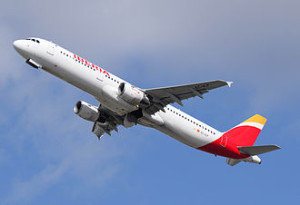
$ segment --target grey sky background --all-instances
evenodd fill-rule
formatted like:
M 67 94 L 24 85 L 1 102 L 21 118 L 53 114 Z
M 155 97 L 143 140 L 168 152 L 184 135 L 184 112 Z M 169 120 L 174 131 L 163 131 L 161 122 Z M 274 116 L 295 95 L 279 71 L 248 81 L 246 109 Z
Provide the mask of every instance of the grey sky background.
M 142 177 L 135 173 L 147 158 L 149 164 L 163 167 L 166 162 L 157 163 L 150 160 L 165 156 L 177 158 L 188 155 L 190 164 L 200 164 L 195 170 L 209 164 L 201 172 L 208 175 L 212 169 L 229 172 L 225 166 L 223 158 L 214 159 L 205 154 L 199 154 L 156 131 L 140 127 L 129 129 L 121 129 L 119 133 L 112 137 L 106 137 L 100 144 L 90 132 L 92 125 L 73 114 L 73 106 L 79 99 L 98 104 L 92 97 L 44 72 L 31 69 L 12 48 L 12 41 L 32 36 L 40 37 L 54 42 L 103 67 L 115 74 L 142 88 L 157 87 L 219 79 L 234 81 L 233 87 L 214 91 L 205 96 L 205 100 L 193 99 L 185 102 L 183 110 L 220 130 L 224 131 L 256 113 L 260 113 L 270 119 L 257 142 L 261 144 L 277 143 L 283 146 L 283 150 L 263 156 L 269 167 L 255 171 L 248 164 L 242 165 L 243 171 L 248 170 L 255 174 L 269 173 L 276 168 L 289 177 L 285 182 L 277 179 L 292 189 L 293 185 L 289 183 L 299 170 L 298 165 L 292 165 L 298 160 L 293 158 L 299 142 L 299 86 L 300 24 L 299 1 L 192 1 L 155 1 L 120 0 L 100 1 L 19 1 L 13 0 L 2 4 L 0 11 L 0 50 L 1 60 L 0 79 L 1 101 L 0 119 L 1 139 L 0 152 L 1 180 L 5 187 L 0 188 L 0 204 L 17 204 L 54 203 L 56 198 L 61 197 L 66 198 L 59 203 L 79 203 L 88 199 L 90 203 L 109 202 L 117 194 L 126 190 L 123 199 L 131 200 L 135 194 L 141 195 L 137 202 L 151 204 L 157 201 L 142 192 L 147 191 L 155 196 L 154 185 L 137 177 Z M 154 171 L 157 175 L 144 175 L 153 181 L 160 175 Z M 180 181 L 182 177 L 178 171 L 173 178 Z M 297 191 L 286 189 L 297 199 Z M 237 176 L 238 168 L 228 173 Z M 96 199 L 94 189 L 101 193 Z M 270 182 L 268 188 L 276 193 Z M 187 190 L 182 196 L 190 198 Z M 165 181 L 160 187 L 168 187 Z M 285 169 L 279 167 L 278 160 Z M 203 191 L 205 196 L 211 193 Z M 155 155 L 148 158 L 149 153 Z

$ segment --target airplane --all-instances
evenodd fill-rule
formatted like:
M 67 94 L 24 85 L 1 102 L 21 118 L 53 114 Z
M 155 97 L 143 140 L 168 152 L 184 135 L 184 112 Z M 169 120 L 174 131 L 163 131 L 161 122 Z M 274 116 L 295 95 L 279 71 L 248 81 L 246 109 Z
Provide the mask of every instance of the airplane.
M 13 46 L 18 53 L 25 59 L 27 64 L 37 69 L 41 69 L 73 85 L 95 97 L 99 102 L 99 106 L 92 105 L 83 101 L 79 101 L 75 104 L 74 111 L 77 115 L 86 120 L 93 122 L 92 132 L 100 139 L 104 134 L 111 135 L 113 131 L 118 132 L 118 126 L 123 126 L 127 128 L 137 125 L 137 124 L 156 129 L 169 136 L 193 148 L 219 156 L 226 157 L 226 164 L 233 166 L 243 161 L 252 163 L 261 164 L 261 160 L 257 155 L 279 149 L 281 148 L 276 145 L 267 145 L 253 146 L 267 119 L 257 114 L 225 132 L 222 132 L 200 121 L 169 104 L 176 103 L 182 106 L 182 101 L 189 98 L 195 97 L 199 97 L 203 99 L 203 95 L 211 90 L 224 86 L 231 86 L 232 82 L 219 80 L 168 87 L 149 89 L 142 89 L 131 84 L 102 68 L 67 50 L 52 42 L 39 38 L 32 38 L 13 41 Z

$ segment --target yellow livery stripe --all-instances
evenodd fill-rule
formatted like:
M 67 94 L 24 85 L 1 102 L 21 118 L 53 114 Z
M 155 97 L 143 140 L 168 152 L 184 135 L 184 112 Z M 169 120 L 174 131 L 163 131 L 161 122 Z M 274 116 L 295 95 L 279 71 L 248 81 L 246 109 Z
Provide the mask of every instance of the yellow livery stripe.
M 266 123 L 267 119 L 263 117 L 260 115 L 257 114 L 252 117 L 243 122 L 243 123 L 246 122 L 250 122 L 259 123 L 263 125 Z

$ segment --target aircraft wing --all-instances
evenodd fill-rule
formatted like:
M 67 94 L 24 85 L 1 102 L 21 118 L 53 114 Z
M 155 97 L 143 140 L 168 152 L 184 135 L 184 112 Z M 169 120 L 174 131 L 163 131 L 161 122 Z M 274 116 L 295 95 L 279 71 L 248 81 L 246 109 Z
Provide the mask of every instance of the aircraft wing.
M 153 113 L 159 110 L 164 110 L 164 107 L 169 104 L 175 102 L 181 105 L 182 107 L 182 102 L 180 101 L 197 96 L 203 99 L 203 94 L 207 93 L 210 90 L 227 85 L 230 87 L 232 83 L 233 82 L 217 80 L 216 81 L 212 81 L 199 83 L 189 84 L 176 86 L 159 88 L 149 89 L 144 90 L 145 93 L 149 96 L 150 96 L 152 103 L 147 110 L 148 112 Z

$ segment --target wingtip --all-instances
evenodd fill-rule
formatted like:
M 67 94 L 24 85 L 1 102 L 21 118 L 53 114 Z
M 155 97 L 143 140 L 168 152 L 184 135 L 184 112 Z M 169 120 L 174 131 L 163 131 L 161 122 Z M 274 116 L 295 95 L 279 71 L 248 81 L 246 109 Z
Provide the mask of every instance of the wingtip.
M 273 145 L 278 149 L 281 149 L 281 147 L 277 145 Z
M 226 82 L 229 88 L 230 87 L 231 87 L 233 83 L 232 81 L 226 81 Z

